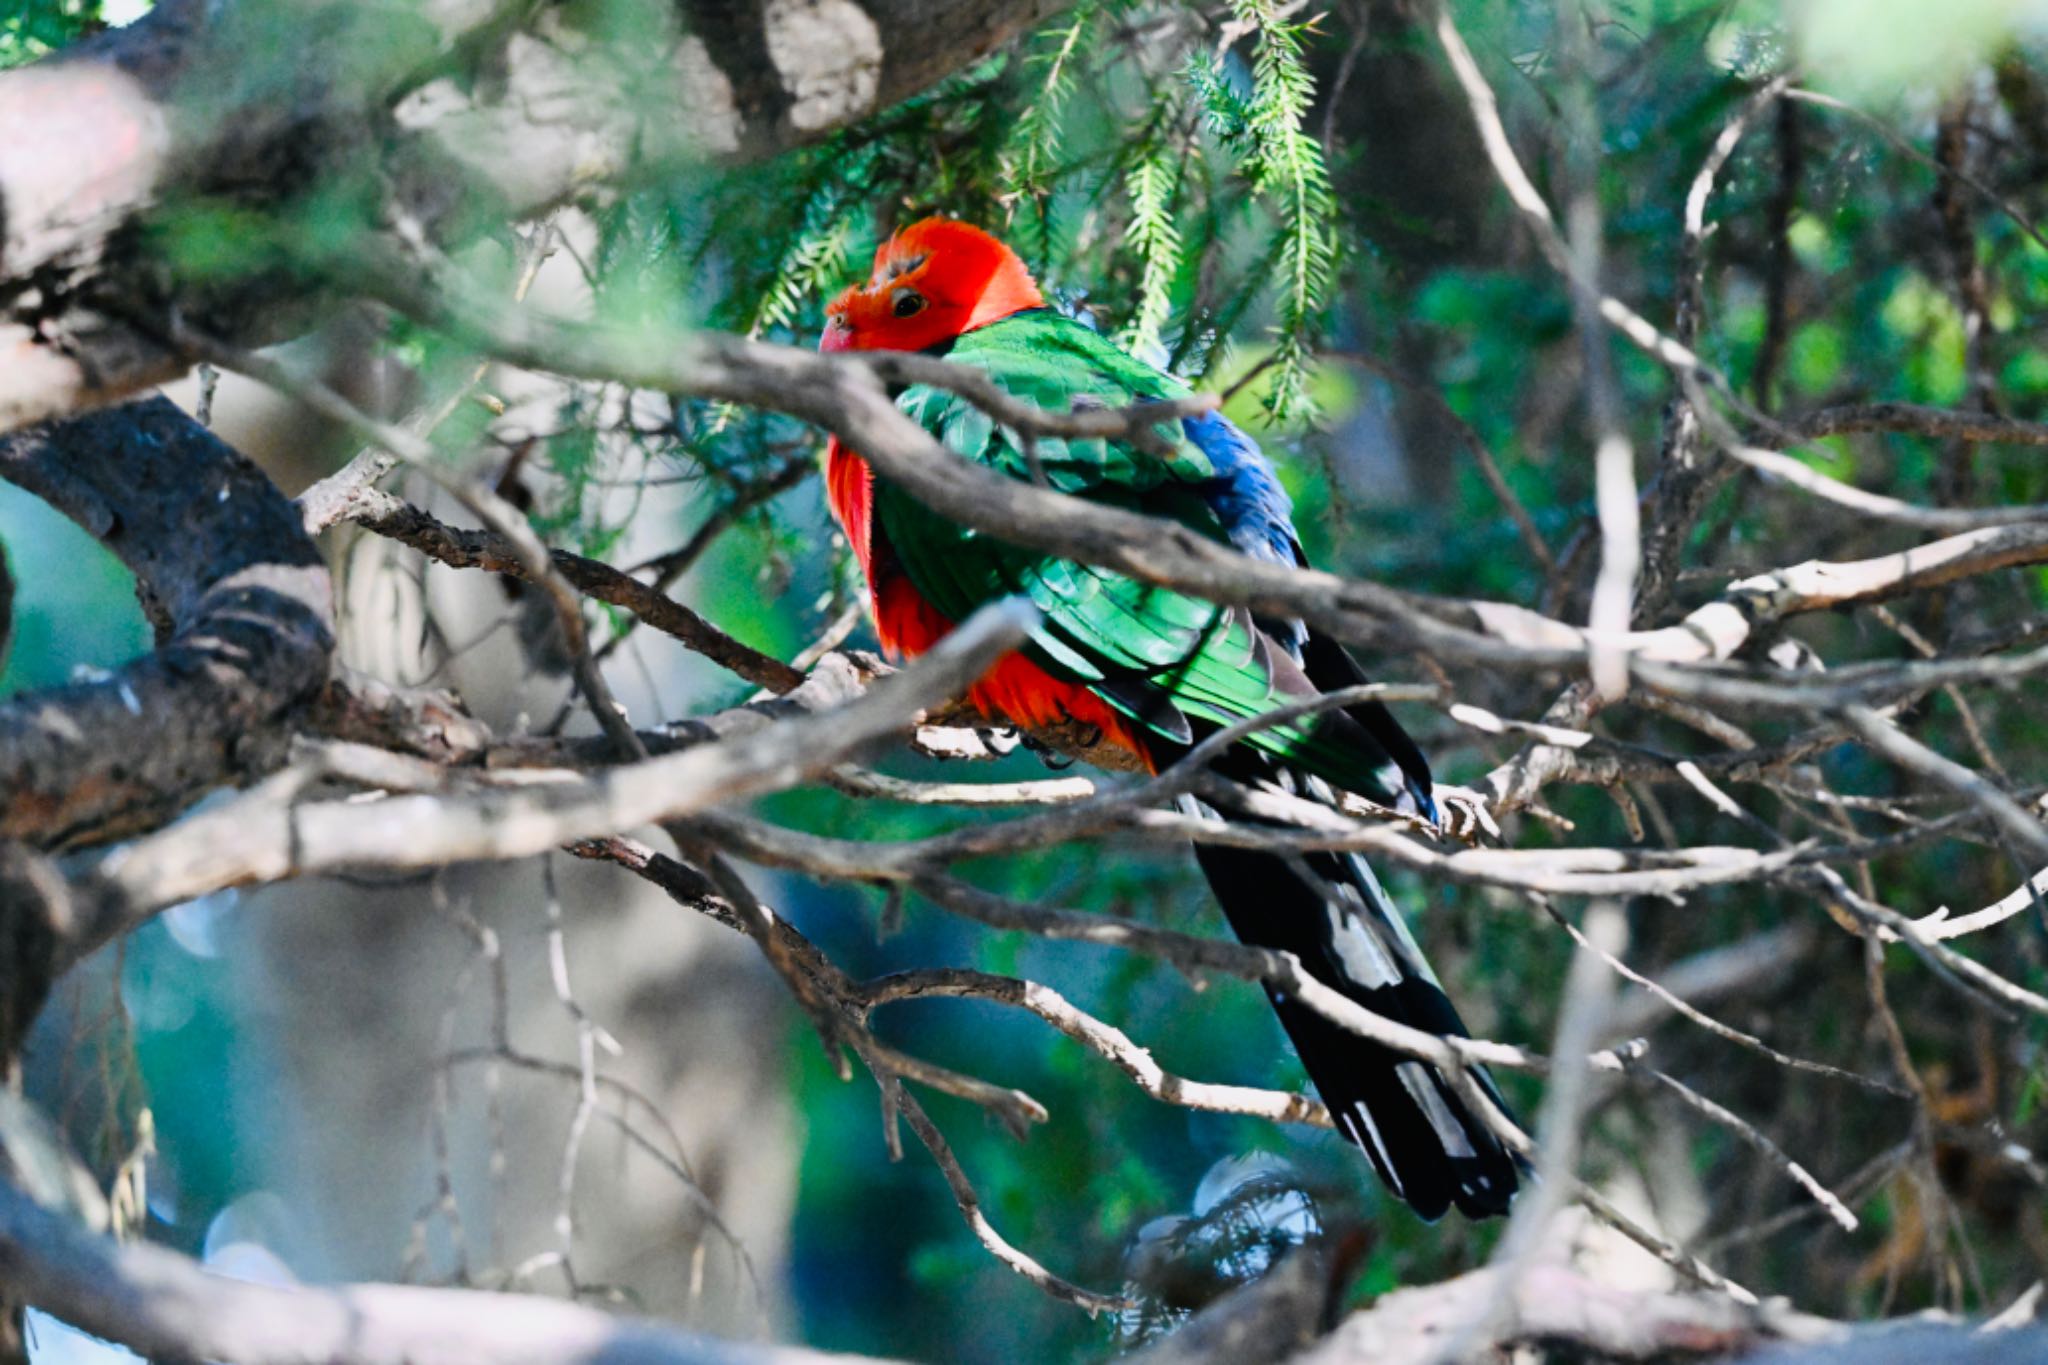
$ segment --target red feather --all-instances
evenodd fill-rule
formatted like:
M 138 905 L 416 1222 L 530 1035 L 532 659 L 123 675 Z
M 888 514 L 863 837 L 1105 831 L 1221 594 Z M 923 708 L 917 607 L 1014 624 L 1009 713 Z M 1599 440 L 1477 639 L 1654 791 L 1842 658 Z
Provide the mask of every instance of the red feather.
M 933 217 L 903 229 L 877 249 L 870 286 L 849 288 L 830 304 L 821 350 L 923 350 L 1027 308 L 1043 307 L 1043 298 L 1021 260 L 999 240 L 968 224 Z M 956 625 L 922 597 L 896 563 L 886 541 L 877 542 L 873 522 L 873 474 L 867 462 L 833 438 L 828 445 L 826 480 L 829 504 L 846 533 L 869 585 L 878 633 L 885 650 L 898 657 L 915 657 L 945 636 Z M 1084 687 L 1052 677 L 1018 652 L 1000 659 L 967 695 L 982 714 L 1028 727 L 1056 724 L 1068 719 L 1099 728 L 1105 739 L 1136 754 L 1151 767 L 1147 748 L 1128 720 Z M 912 294 L 916 310 L 899 315 L 898 304 Z
M 885 650 L 898 658 L 923 654 L 956 625 L 923 597 L 896 563 L 885 541 L 878 545 L 873 538 L 873 474 L 866 462 L 833 438 L 827 447 L 826 486 L 831 509 L 847 535 L 869 585 L 878 634 Z M 1152 765 L 1147 747 L 1127 719 L 1083 686 L 1054 678 L 1019 652 L 1002 657 L 969 691 L 966 699 L 984 715 L 1028 727 L 1054 725 L 1068 719 L 1099 728 L 1104 739 L 1134 753 L 1149 769 Z

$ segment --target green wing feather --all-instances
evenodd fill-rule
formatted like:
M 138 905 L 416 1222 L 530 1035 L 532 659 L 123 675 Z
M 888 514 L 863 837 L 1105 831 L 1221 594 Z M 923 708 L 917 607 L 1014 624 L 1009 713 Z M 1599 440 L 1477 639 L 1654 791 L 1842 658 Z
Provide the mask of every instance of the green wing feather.
M 1249 614 L 1100 568 L 1017 546 L 938 516 L 881 480 L 876 481 L 875 522 L 914 587 L 946 617 L 959 621 L 990 600 L 1023 593 L 1045 613 L 1024 651 L 1049 674 L 1082 684 L 1162 741 L 1185 744 L 1191 724 L 1205 731 L 1259 715 L 1300 696 L 1281 693 L 1274 647 L 1260 636 Z M 983 370 L 1008 393 L 1053 411 L 1070 411 L 1079 403 L 1113 407 L 1187 396 L 1184 384 L 1145 365 L 1076 321 L 1035 310 L 977 329 L 959 338 L 946 359 Z M 1101 503 L 1174 519 L 1220 541 L 1225 536 L 1201 496 L 1200 485 L 1216 472 L 1173 421 L 1157 428 L 1172 448 L 1164 457 L 1112 439 L 1039 437 L 1032 453 L 1051 488 Z M 1021 481 L 1031 477 L 1030 461 L 1014 436 L 966 400 L 926 385 L 902 393 L 898 406 L 959 455 Z M 1263 728 L 1248 743 L 1353 790 L 1384 799 L 1393 798 L 1384 755 L 1364 752 L 1312 721 Z

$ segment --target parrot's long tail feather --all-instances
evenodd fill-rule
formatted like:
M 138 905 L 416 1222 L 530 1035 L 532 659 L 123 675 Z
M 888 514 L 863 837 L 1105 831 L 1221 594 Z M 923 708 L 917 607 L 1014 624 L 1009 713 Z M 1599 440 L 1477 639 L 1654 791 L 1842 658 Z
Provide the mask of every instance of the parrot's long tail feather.
M 1315 1088 L 1342 1133 L 1365 1151 L 1387 1186 L 1422 1217 L 1434 1221 L 1453 1204 L 1473 1219 L 1504 1214 L 1519 1183 L 1519 1164 L 1437 1068 L 1358 1035 L 1271 988 L 1268 995 Z M 1246 944 L 1294 953 L 1311 975 L 1376 1014 L 1443 1036 L 1470 1036 L 1417 949 L 1402 920 L 1362 857 L 1322 852 L 1297 859 L 1218 845 L 1197 845 L 1198 860 L 1237 937 Z M 1498 1093 L 1482 1068 L 1470 1072 L 1498 1104 Z

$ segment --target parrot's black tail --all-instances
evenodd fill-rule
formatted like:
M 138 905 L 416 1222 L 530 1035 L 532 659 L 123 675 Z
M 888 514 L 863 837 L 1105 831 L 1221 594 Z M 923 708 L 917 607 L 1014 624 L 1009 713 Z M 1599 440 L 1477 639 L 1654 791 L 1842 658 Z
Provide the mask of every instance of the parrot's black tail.
M 1420 1216 L 1433 1222 L 1454 1204 L 1470 1218 L 1504 1215 L 1519 1183 L 1518 1162 L 1435 1067 L 1372 1042 L 1269 988 L 1269 997 L 1319 1095 L 1342 1133 L 1365 1151 L 1387 1186 Z M 1198 861 L 1239 940 L 1251 945 L 1294 953 L 1312 976 L 1378 1015 L 1442 1036 L 1470 1036 L 1369 867 L 1356 854 L 1318 853 L 1297 859 L 1216 845 L 1197 845 Z M 1498 1093 L 1482 1069 L 1472 1073 L 1498 1103 Z

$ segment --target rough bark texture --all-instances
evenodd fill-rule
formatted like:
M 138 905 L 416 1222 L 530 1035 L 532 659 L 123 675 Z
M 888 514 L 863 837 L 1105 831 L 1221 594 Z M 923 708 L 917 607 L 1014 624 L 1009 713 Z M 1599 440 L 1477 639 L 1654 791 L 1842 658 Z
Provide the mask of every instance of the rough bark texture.
M 135 573 L 145 610 L 158 629 L 159 650 L 103 678 L 20 698 L 0 707 L 0 837 L 48 847 L 110 836 L 161 819 L 199 791 L 273 766 L 286 740 L 274 721 L 326 683 L 334 636 L 331 591 L 325 564 L 291 504 L 260 470 L 160 397 L 0 441 L 0 476 L 42 497 L 96 536 Z

